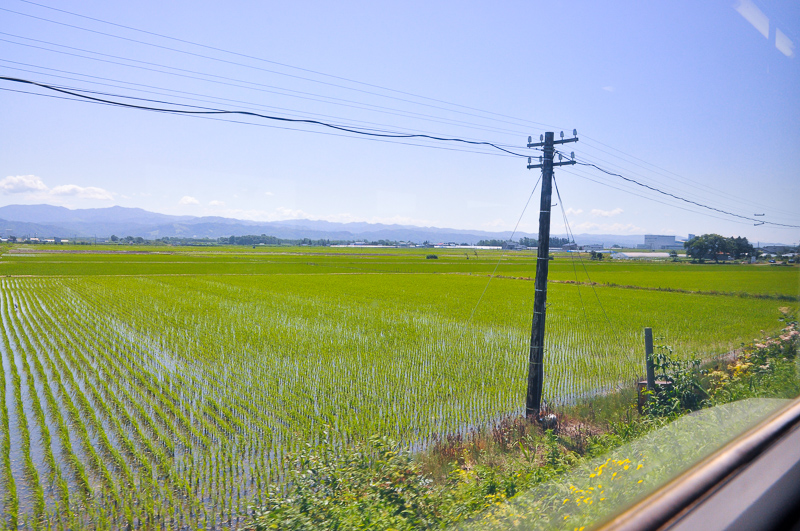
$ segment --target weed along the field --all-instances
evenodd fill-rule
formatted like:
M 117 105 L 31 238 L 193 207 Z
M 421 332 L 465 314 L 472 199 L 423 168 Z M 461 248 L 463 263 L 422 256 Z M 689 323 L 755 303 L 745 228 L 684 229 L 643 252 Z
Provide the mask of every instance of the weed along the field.
M 432 261 L 422 251 L 373 253 L 278 251 L 120 255 L 5 255 L 0 288 L 2 379 L 5 400 L 0 402 L 2 525 L 6 528 L 142 528 L 209 529 L 249 527 L 309 529 L 337 521 L 343 530 L 373 522 L 376 529 L 409 529 L 463 524 L 486 515 L 503 522 L 506 502 L 539 485 L 558 490 L 558 515 L 576 519 L 575 506 L 611 505 L 604 478 L 638 478 L 648 470 L 648 456 L 622 455 L 595 463 L 603 453 L 656 429 L 690 409 L 754 397 L 796 394 L 786 342 L 796 341 L 797 300 L 784 301 L 783 270 L 764 268 L 732 273 L 734 281 L 686 266 L 587 264 L 597 284 L 552 282 L 548 302 L 545 401 L 555 419 L 547 427 L 522 419 L 533 291 L 531 256 L 509 259 L 486 290 L 497 255 L 464 257 L 444 250 Z M 659 377 L 674 382 L 669 392 L 652 397 L 642 417 L 636 413 L 635 382 L 644 375 L 642 328 L 652 326 L 660 344 L 672 347 L 659 361 Z M 557 483 L 575 468 L 592 465 L 583 482 Z M 556 280 L 568 280 L 574 270 L 555 259 L 551 270 Z M 706 364 L 735 350 L 739 358 Z M 673 287 L 676 291 L 634 288 Z

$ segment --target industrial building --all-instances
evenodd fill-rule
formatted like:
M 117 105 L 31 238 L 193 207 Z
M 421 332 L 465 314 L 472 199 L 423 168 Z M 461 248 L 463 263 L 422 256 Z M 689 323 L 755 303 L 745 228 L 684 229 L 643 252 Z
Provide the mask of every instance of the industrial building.
M 677 242 L 675 236 L 661 235 L 644 235 L 644 244 L 637 245 L 637 249 L 664 250 L 675 250 L 684 249 L 683 242 Z

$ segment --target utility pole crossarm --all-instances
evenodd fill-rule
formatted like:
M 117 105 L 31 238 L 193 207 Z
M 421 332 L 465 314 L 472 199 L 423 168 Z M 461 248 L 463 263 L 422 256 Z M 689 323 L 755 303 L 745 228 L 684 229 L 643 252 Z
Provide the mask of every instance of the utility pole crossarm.
M 573 129 L 573 138 L 565 139 L 563 137 L 563 130 L 561 133 L 561 140 L 553 140 L 550 145 L 562 144 L 574 142 L 578 142 L 577 131 Z M 538 143 L 531 143 L 531 137 L 529 137 L 527 147 L 530 148 L 543 147 L 548 144 L 541 136 L 540 138 L 542 141 Z
M 576 164 L 576 161 L 568 161 L 564 162 L 556 162 L 552 163 L 552 167 L 559 166 L 572 165 Z M 528 164 L 527 169 L 533 169 L 540 168 L 544 167 L 544 164 L 537 164 L 535 165 L 529 165 Z
M 563 144 L 567 143 L 576 142 L 578 141 L 578 137 L 576 135 L 575 137 L 568 139 L 554 140 L 553 144 Z

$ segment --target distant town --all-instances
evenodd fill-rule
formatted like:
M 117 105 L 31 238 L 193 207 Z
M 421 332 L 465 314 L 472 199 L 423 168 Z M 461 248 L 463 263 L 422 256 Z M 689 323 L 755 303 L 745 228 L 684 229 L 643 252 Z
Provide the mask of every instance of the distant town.
M 162 246 L 202 246 L 239 245 L 256 247 L 261 246 L 310 246 L 342 248 L 413 248 L 522 251 L 538 249 L 538 241 L 524 236 L 517 241 L 492 239 L 479 241 L 475 244 L 463 242 L 435 242 L 425 241 L 421 243 L 408 241 L 380 240 L 369 241 L 365 240 L 293 239 L 280 238 L 263 234 L 214 238 L 163 237 L 156 240 L 130 236 L 120 237 L 113 235 L 107 238 L 68 238 L 28 236 L 0 238 L 0 243 L 36 245 L 139 245 Z M 694 234 L 689 234 L 684 240 L 672 235 L 644 234 L 642 243 L 633 248 L 617 244 L 607 245 L 602 243 L 580 244 L 565 238 L 554 236 L 550 238 L 550 252 L 589 253 L 592 259 L 645 260 L 696 258 L 718 261 L 727 261 L 745 258 L 753 263 L 758 259 L 778 258 L 788 263 L 794 263 L 800 247 L 788 245 L 751 245 L 746 238 L 724 238 L 717 235 L 706 235 L 728 240 L 728 245 L 724 243 L 710 255 L 705 250 L 698 255 L 692 253 L 691 243 L 699 238 Z

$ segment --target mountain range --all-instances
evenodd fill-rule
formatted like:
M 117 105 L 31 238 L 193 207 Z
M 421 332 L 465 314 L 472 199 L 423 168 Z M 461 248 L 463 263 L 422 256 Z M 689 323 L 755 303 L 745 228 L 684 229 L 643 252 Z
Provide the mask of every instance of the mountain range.
M 11 205 L 0 207 L 0 235 L 6 237 L 13 235 L 18 237 L 27 236 L 71 238 L 80 237 L 108 238 L 112 235 L 141 237 L 152 239 L 167 237 L 208 238 L 264 234 L 285 239 L 322 239 L 352 241 L 371 241 L 382 240 L 424 242 L 450 242 L 474 244 L 481 240 L 492 239 L 505 240 L 512 236 L 510 231 L 497 232 L 361 222 L 339 223 L 319 220 L 299 219 L 267 222 L 210 216 L 201 217 L 168 215 L 135 208 L 115 206 L 106 208 L 75 209 L 43 204 L 39 205 Z M 577 234 L 574 240 L 579 244 L 603 244 L 610 246 L 614 244 L 629 247 L 643 242 L 643 235 Z M 513 235 L 515 240 L 524 237 L 537 238 L 536 234 L 518 232 Z

